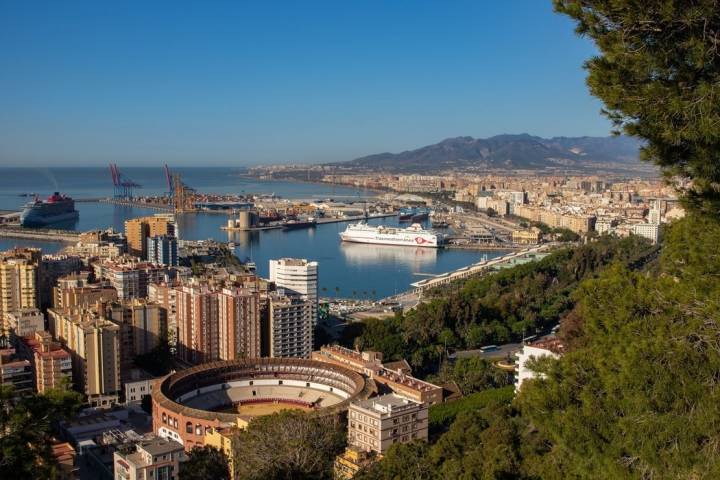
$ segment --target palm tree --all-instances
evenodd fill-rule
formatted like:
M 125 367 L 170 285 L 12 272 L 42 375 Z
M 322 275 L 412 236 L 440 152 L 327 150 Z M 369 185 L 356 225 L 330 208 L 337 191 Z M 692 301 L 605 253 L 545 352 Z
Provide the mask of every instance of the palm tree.
M 340 287 L 336 286 L 334 288 L 336 296 L 339 296 L 340 291 Z

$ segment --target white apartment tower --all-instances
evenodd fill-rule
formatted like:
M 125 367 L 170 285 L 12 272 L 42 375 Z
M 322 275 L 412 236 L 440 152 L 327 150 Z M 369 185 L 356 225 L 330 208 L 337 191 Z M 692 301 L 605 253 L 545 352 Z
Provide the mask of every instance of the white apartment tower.
M 305 259 L 282 258 L 277 260 L 270 260 L 269 265 L 269 280 L 275 283 L 277 287 L 285 290 L 285 295 L 298 296 L 312 304 L 312 324 L 313 329 L 317 323 L 318 281 L 318 262 L 311 262 Z

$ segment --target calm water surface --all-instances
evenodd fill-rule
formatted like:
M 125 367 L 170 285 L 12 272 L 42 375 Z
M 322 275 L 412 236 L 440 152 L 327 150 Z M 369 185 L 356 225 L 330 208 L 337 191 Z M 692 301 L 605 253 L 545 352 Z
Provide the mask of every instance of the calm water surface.
M 480 260 L 485 256 L 492 258 L 503 253 L 340 243 L 338 233 L 345 229 L 345 223 L 324 224 L 312 229 L 290 231 L 274 230 L 258 232 L 225 232 L 219 228 L 227 223 L 228 215 L 194 213 L 181 215 L 178 220 L 181 237 L 194 240 L 211 238 L 222 241 L 232 241 L 237 244 L 236 253 L 241 259 L 249 258 L 256 262 L 260 276 L 268 276 L 268 260 L 285 256 L 305 258 L 320 262 L 320 295 L 349 297 L 353 295 L 369 297 L 384 297 L 407 289 L 410 283 L 428 277 L 417 274 L 441 273 L 462 267 Z M 59 169 L 0 169 L 0 210 L 18 210 L 27 199 L 20 197 L 20 193 L 37 193 L 44 197 L 56 189 L 75 198 L 103 197 L 113 194 L 110 173 L 104 168 L 63 168 Z M 202 193 L 232 193 L 275 194 L 285 198 L 300 199 L 332 198 L 349 201 L 372 195 L 371 192 L 327 185 L 276 181 L 260 181 L 239 177 L 238 172 L 230 169 L 186 169 L 179 169 L 184 181 Z M 81 217 L 75 224 L 64 226 L 80 231 L 111 227 L 123 231 L 125 219 L 157 213 L 153 210 L 104 204 L 78 202 L 76 206 Z M 166 189 L 161 168 L 127 168 L 124 174 L 143 185 L 142 194 L 160 194 Z M 13 239 L 0 239 L 0 250 L 23 245 L 40 247 L 47 252 L 57 252 L 64 244 Z M 370 220 L 372 224 L 398 225 L 397 218 Z

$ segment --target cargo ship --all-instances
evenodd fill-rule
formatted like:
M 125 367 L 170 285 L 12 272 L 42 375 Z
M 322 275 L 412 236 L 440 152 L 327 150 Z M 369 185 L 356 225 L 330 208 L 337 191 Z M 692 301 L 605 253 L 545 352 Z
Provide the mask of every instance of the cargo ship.
M 401 222 L 406 222 L 419 223 L 428 219 L 430 211 L 429 209 L 421 207 L 408 207 L 400 209 L 398 216 L 398 220 Z
M 283 230 L 292 230 L 306 228 L 312 228 L 316 226 L 316 220 L 312 217 L 305 219 L 294 219 L 288 220 L 282 224 Z
M 53 224 L 75 220 L 79 218 L 79 213 L 75 208 L 74 200 L 68 196 L 62 195 L 58 192 L 54 192 L 47 200 L 41 201 L 36 197 L 34 201 L 26 204 L 20 216 L 20 225 L 27 227 L 42 227 Z
M 348 242 L 405 246 L 437 248 L 442 247 L 445 237 L 444 235 L 423 229 L 421 225 L 417 224 L 413 224 L 409 227 L 405 228 L 388 227 L 383 225 L 377 226 L 373 226 L 362 223 L 348 224 L 345 231 L 340 233 L 341 240 Z

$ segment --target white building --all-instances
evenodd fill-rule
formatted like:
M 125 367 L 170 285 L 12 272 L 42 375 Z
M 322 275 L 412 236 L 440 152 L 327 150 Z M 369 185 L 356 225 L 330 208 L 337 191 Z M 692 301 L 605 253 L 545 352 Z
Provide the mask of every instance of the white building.
M 517 355 L 517 370 L 515 384 L 515 392 L 517 393 L 525 380 L 537 378 L 538 374 L 527 365 L 530 361 L 545 357 L 558 358 L 563 353 L 564 348 L 561 342 L 557 338 L 552 340 L 542 341 L 527 345 L 523 345 L 522 349 Z
M 284 289 L 286 295 L 295 296 L 299 296 L 304 300 L 309 301 L 312 305 L 312 327 L 314 328 L 317 322 L 318 282 L 318 262 L 310 262 L 305 259 L 282 258 L 277 260 L 270 260 L 269 265 L 269 280 L 275 283 L 278 288 Z
M 649 223 L 645 223 L 641 224 L 636 224 L 632 226 L 632 231 L 634 234 L 648 239 L 655 243 L 659 241 L 660 232 L 660 228 L 659 224 Z
M 354 402 L 350 404 L 348 415 L 348 443 L 362 451 L 375 451 L 384 455 L 392 445 L 398 443 L 406 443 L 418 440 L 427 441 L 428 435 L 428 405 L 410 400 L 392 393 L 360 401 Z

